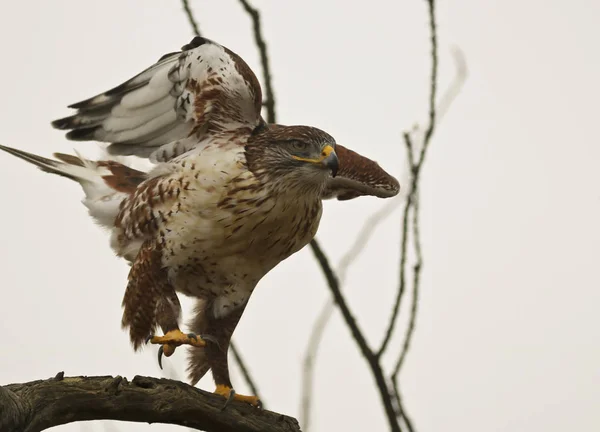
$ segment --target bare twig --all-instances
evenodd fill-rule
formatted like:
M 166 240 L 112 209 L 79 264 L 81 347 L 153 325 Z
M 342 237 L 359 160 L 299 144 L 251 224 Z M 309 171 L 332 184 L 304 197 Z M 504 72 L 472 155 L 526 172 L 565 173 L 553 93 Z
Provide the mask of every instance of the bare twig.
M 182 0 L 183 7 L 190 24 L 195 35 L 200 36 L 201 34 L 199 28 L 199 27 L 189 4 L 189 0 Z
M 451 54 L 454 61 L 455 71 L 455 75 L 451 83 L 442 96 L 438 104 L 436 111 L 436 121 L 439 127 L 439 125 L 460 92 L 465 82 L 468 75 L 468 71 L 465 56 L 461 49 L 455 45 L 451 49 Z
M 429 17 L 431 44 L 431 57 L 432 61 L 430 87 L 429 110 L 429 123 L 426 131 L 422 148 L 418 163 L 420 169 L 424 159 L 426 151 L 428 147 L 435 128 L 436 120 L 436 102 L 437 80 L 438 63 L 437 44 L 437 36 L 435 16 L 435 0 L 428 0 Z
M 266 99 L 263 103 L 267 111 L 267 123 L 276 123 L 276 118 L 275 101 L 272 83 L 272 78 L 267 47 L 262 35 L 262 30 L 260 13 L 256 8 L 252 7 L 247 0 L 240 0 L 241 3 L 245 10 L 251 17 L 253 24 L 255 42 L 259 51 L 260 55 L 263 74 L 263 79 L 266 92 Z
M 221 396 L 205 392 L 178 381 L 137 376 L 130 382 L 123 377 L 65 377 L 60 372 L 55 378 L 0 387 L 0 431 L 37 432 L 59 425 L 78 421 L 99 420 L 116 420 L 149 423 L 165 423 L 190 427 L 198 430 L 226 432 L 259 431 L 283 432 L 300 431 L 297 421 L 290 417 L 256 408 L 240 402 L 232 402 L 223 410 L 225 399 Z
M 415 193 L 412 212 L 413 216 L 412 226 L 413 230 L 413 241 L 416 257 L 416 261 L 413 267 L 413 284 L 411 308 L 409 322 L 400 355 L 393 371 L 392 378 L 394 381 L 397 373 L 400 369 L 408 352 L 412 338 L 415 329 L 418 303 L 419 297 L 420 275 L 423 263 L 420 239 L 418 211 L 419 211 L 418 193 Z
M 404 139 L 412 169 L 413 177 L 412 187 L 410 192 L 412 204 L 412 209 L 407 207 L 407 212 L 412 210 L 412 241 L 415 257 L 415 262 L 413 266 L 413 278 L 412 301 L 409 321 L 401 351 L 390 378 L 398 410 L 398 414 L 409 431 L 413 429 L 412 423 L 408 417 L 402 405 L 402 401 L 398 383 L 399 373 L 408 353 L 416 325 L 416 320 L 419 301 L 420 276 L 423 268 L 423 257 L 419 227 L 419 211 L 418 178 L 424 162 L 426 153 L 436 126 L 442 119 L 460 91 L 466 79 L 467 73 L 466 63 L 463 54 L 459 49 L 455 48 L 452 51 L 456 67 L 456 76 L 436 107 L 435 99 L 437 84 L 437 40 L 435 20 L 435 5 L 434 0 L 428 0 L 431 36 L 432 56 L 432 65 L 429 110 L 429 124 L 423 135 L 423 141 L 418 160 L 415 160 L 412 138 L 410 134 L 404 133 Z M 404 218 L 403 229 L 404 235 L 408 235 L 407 218 Z M 401 268 L 401 287 L 404 282 L 403 278 L 404 272 Z M 394 325 L 393 321 L 390 326 Z
M 375 379 L 376 384 L 387 416 L 391 432 L 401 432 L 400 426 L 397 420 L 391 397 L 385 379 L 382 367 L 379 362 L 379 358 L 369 346 L 361 329 L 352 314 L 340 289 L 337 278 L 330 266 L 327 258 L 318 244 L 313 244 L 313 249 L 327 280 L 335 301 L 338 306 L 347 325 L 362 354 L 365 358 Z
M 392 384 L 394 392 L 395 401 L 397 405 L 398 411 L 398 418 L 401 418 L 406 428 L 407 432 L 414 432 L 413 422 L 407 414 L 402 401 L 401 394 L 398 389 L 397 382 L 393 382 Z
M 257 387 L 246 365 L 246 364 L 237 348 L 237 346 L 232 343 L 230 345 L 230 349 L 234 358 L 240 369 L 244 378 L 250 389 L 252 393 L 256 396 L 261 400 L 262 408 L 265 408 L 266 406 L 264 401 L 260 395 Z
M 318 316 L 313 325 L 309 339 L 309 343 L 306 349 L 303 362 L 302 379 L 302 392 L 300 412 L 300 422 L 304 431 L 308 432 L 310 428 L 310 423 L 312 410 L 314 374 L 314 367 L 324 332 L 335 308 L 335 304 L 332 299 L 327 299 L 324 304 Z M 401 199 L 394 199 L 389 202 L 365 221 L 351 248 L 347 251 L 338 264 L 337 271 L 340 286 L 344 285 L 347 272 L 350 266 L 358 257 L 364 249 L 378 225 L 390 215 L 398 206 L 401 202 Z
M 416 191 L 414 199 L 412 219 L 412 237 L 415 256 L 415 262 L 413 266 L 413 278 L 412 301 L 409 322 L 404 339 L 403 345 L 391 377 L 394 382 L 396 382 L 400 370 L 408 353 L 416 325 L 416 320 L 419 296 L 420 274 L 423 268 L 423 259 L 420 234 L 419 229 L 419 210 L 418 191 Z M 456 69 L 455 76 L 452 82 L 443 95 L 437 108 L 435 117 L 438 125 L 460 92 L 467 77 L 467 69 L 464 55 L 460 49 L 453 47 L 452 52 Z M 405 140 L 409 159 L 413 161 L 412 142 L 410 136 L 405 133 Z
M 401 261 L 401 280 L 399 292 L 395 303 L 393 317 L 381 347 L 377 352 L 373 351 L 368 344 L 358 324 L 354 318 L 341 292 L 338 280 L 318 242 L 315 238 L 310 244 L 312 250 L 323 271 L 335 301 L 359 348 L 368 363 L 377 385 L 391 430 L 396 432 L 401 430 L 399 419 L 412 431 L 412 424 L 402 409 L 400 417 L 396 415 L 392 401 L 394 397 L 398 400 L 398 405 L 401 405 L 398 392 L 391 391 L 385 379 L 383 370 L 380 364 L 380 357 L 389 342 L 398 313 L 404 289 L 406 260 L 406 239 L 408 235 L 408 214 L 412 206 L 418 184 L 419 171 L 425 156 L 428 143 L 433 133 L 436 115 L 434 105 L 430 110 L 429 115 L 430 123 L 425 135 L 427 143 L 421 149 L 418 161 L 413 160 L 415 155 L 411 154 L 410 163 L 413 179 L 405 207 L 403 246 L 403 251 Z M 247 0 L 240 0 L 244 8 L 253 20 L 255 40 L 260 53 L 267 99 L 265 103 L 267 110 L 267 122 L 276 123 L 275 104 L 274 100 L 267 48 L 262 35 L 259 12 L 249 4 Z M 437 37 L 435 33 L 434 8 L 434 0 L 429 0 L 430 19 L 433 63 L 432 70 L 432 82 L 430 101 L 435 101 L 435 96 L 437 73 Z M 409 146 L 412 153 L 412 146 Z
M 435 0 L 428 0 L 429 17 L 431 40 L 431 56 L 432 60 L 430 86 L 429 107 L 429 123 L 425 131 L 420 153 L 418 159 L 414 161 L 414 152 L 413 143 L 408 133 L 404 134 L 405 142 L 409 156 L 409 160 L 411 164 L 411 183 L 406 204 L 404 208 L 402 223 L 402 239 L 401 246 L 399 287 L 392 312 L 384 338 L 377 355 L 381 356 L 385 351 L 395 328 L 405 288 L 406 282 L 407 240 L 409 229 L 409 214 L 413 205 L 418 188 L 419 182 L 419 177 L 432 136 L 435 129 L 436 113 L 436 103 L 435 103 L 437 84 L 438 57 L 437 52 L 437 37 L 435 19 Z
M 397 292 L 391 317 L 383 340 L 376 354 L 379 359 L 385 351 L 391 339 L 400 308 L 401 302 L 405 289 L 405 278 L 407 254 L 408 234 L 409 213 L 413 200 L 415 188 L 418 183 L 418 177 L 413 169 L 412 178 L 412 184 L 403 209 L 402 236 L 401 244 L 400 263 L 400 279 L 399 288 Z

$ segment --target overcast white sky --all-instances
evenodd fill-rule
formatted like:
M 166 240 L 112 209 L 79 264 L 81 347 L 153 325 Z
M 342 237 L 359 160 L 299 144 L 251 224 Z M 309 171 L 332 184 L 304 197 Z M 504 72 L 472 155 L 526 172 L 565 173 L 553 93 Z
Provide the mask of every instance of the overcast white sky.
M 600 227 L 600 150 L 598 136 L 600 3 L 592 0 L 557 1 L 543 0 L 489 2 L 468 0 L 438 4 L 441 90 L 453 76 L 450 47 L 457 44 L 466 53 L 470 74 L 466 87 L 438 130 L 424 171 L 422 201 L 425 262 L 418 330 L 401 379 L 406 405 L 419 432 L 456 431 L 600 431 Z M 153 349 L 134 355 L 120 326 L 121 301 L 129 268 L 108 249 L 108 236 L 88 220 L 79 187 L 0 154 L 0 189 L 3 195 L 1 259 L 2 265 L 0 332 L 6 339 L 0 355 L 0 384 L 35 380 L 64 370 L 67 375 L 159 375 Z M 264 29 L 270 48 L 280 123 L 313 125 L 328 131 L 341 143 L 379 161 L 386 169 L 400 177 L 405 163 L 400 133 L 426 117 L 429 53 L 426 2 L 421 0 L 352 2 L 339 0 L 254 1 L 263 11 Z M 0 143 L 44 155 L 76 148 L 85 155 L 96 156 L 95 144 L 67 142 L 48 122 L 69 113 L 65 106 L 116 85 L 189 40 L 192 33 L 177 1 L 142 0 L 54 1 L 31 0 L 0 5 L 0 50 L 3 60 L 0 84 Z M 296 417 L 299 408 L 300 364 L 310 325 L 329 293 L 309 250 L 303 250 L 270 273 L 259 285 L 235 336 L 270 408 Z M 314 431 L 383 431 L 387 428 L 372 379 L 337 313 L 326 335 L 318 372 Z M 377 229 L 374 239 L 349 275 L 350 302 L 372 342 L 379 342 L 397 285 L 399 218 L 399 212 Z M 258 74 L 259 66 L 249 20 L 235 0 L 192 0 L 203 34 L 241 54 Z M 327 203 L 318 236 L 335 263 L 339 260 L 368 216 L 386 203 L 372 198 Z M 115 424 L 123 431 L 174 431 L 172 426 Z M 181 353 L 166 361 L 183 371 L 185 358 Z M 401 342 L 397 337 L 385 365 L 391 365 Z M 247 390 L 237 372 L 233 379 L 239 392 Z M 80 425 L 67 425 L 56 431 L 80 431 Z M 87 431 L 104 431 L 102 424 L 90 423 Z M 213 390 L 210 376 L 200 386 Z

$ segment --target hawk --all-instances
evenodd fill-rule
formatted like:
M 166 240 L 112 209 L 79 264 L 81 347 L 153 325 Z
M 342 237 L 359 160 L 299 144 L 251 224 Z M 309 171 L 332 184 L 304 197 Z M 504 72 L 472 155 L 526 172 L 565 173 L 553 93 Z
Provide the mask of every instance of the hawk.
M 90 161 L 82 157 L 55 153 L 53 160 L 8 147 L 2 149 L 47 171 L 79 182 L 85 192 L 84 204 L 95 221 L 110 230 L 112 249 L 132 265 L 124 296 L 122 326 L 127 329 L 135 351 L 148 342 L 160 345 L 159 358 L 172 355 L 178 345 L 190 345 L 188 373 L 193 386 L 210 368 L 218 395 L 256 405 L 258 398 L 236 394 L 230 381 L 227 356 L 230 339 L 256 285 L 276 265 L 308 244 L 317 232 L 324 198 L 344 200 L 363 196 L 392 197 L 399 192 L 399 183 L 376 163 L 336 143 L 332 136 L 314 127 L 267 124 L 261 116 L 262 98 L 259 82 L 247 64 L 232 51 L 208 39 L 196 37 L 180 51 L 164 55 L 155 64 L 115 88 L 70 106 L 78 111 L 74 115 L 52 122 L 53 127 L 69 131 L 66 136 L 69 140 L 106 142 L 109 155 L 133 155 L 151 160 L 155 167 L 144 173 L 113 160 Z M 197 299 L 189 334 L 179 330 L 181 308 L 177 292 Z M 159 326 L 164 335 L 153 335 Z

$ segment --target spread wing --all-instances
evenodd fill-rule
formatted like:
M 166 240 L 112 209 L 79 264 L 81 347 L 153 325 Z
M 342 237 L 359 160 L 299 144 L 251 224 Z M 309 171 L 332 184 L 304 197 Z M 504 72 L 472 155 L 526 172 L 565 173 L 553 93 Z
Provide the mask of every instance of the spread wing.
M 68 139 L 80 141 L 92 140 L 110 143 L 108 150 L 110 154 L 147 157 L 156 162 L 167 161 L 196 147 L 203 138 L 210 134 L 246 127 L 254 128 L 259 124 L 262 99 L 260 85 L 254 74 L 241 58 L 223 46 L 202 37 L 196 37 L 180 51 L 165 55 L 155 64 L 119 86 L 96 96 L 70 106 L 78 111 L 75 115 L 54 121 L 52 125 L 57 129 L 70 130 L 66 135 Z
M 361 155 L 336 143 L 336 151 L 339 161 L 339 169 L 336 177 L 329 179 L 323 195 L 323 199 L 337 198 L 339 200 L 347 200 L 362 196 L 374 196 L 382 198 L 392 197 L 398 194 L 400 187 L 398 180 L 389 174 L 384 170 L 375 162 Z

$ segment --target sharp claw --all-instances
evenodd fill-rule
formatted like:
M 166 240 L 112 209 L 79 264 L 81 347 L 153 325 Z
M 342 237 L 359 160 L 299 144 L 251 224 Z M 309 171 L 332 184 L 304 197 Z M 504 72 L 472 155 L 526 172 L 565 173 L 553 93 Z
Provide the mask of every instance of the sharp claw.
M 259 398 L 257 401 L 257 405 L 256 406 L 257 408 L 262 409 L 262 402 Z
M 227 399 L 225 403 L 221 409 L 221 411 L 225 410 L 225 409 L 232 400 L 234 399 L 235 395 L 235 390 L 233 389 L 232 388 Z
M 147 345 L 150 341 L 154 336 L 155 335 L 151 334 L 150 335 L 149 334 L 145 340 L 145 342 Z
M 161 345 L 158 350 L 158 363 L 161 370 L 163 369 L 162 364 L 162 358 L 164 350 L 163 346 Z

